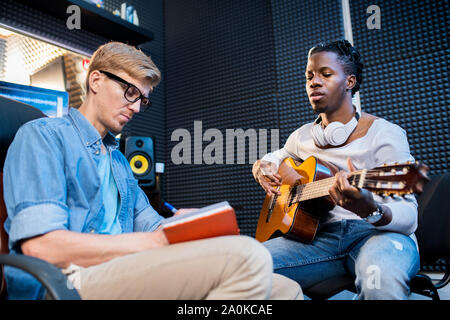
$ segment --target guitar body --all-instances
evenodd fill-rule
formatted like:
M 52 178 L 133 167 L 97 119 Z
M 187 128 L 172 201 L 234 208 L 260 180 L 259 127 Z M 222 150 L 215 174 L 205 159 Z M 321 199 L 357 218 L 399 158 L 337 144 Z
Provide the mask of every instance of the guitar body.
M 321 217 L 329 212 L 335 205 L 329 194 L 328 190 L 335 182 L 334 176 L 338 172 L 338 168 L 331 164 L 311 156 L 301 163 L 289 158 L 285 159 L 280 166 L 278 172 L 282 179 L 279 189 L 281 195 L 266 196 L 258 221 L 255 238 L 259 241 L 263 242 L 279 235 L 284 235 L 303 242 L 310 243 L 314 238 L 318 228 Z M 408 162 L 402 164 L 396 163 L 391 165 L 385 164 L 377 168 L 357 170 L 350 173 L 348 180 L 350 185 L 359 189 L 364 189 L 384 197 L 388 196 L 395 197 L 422 193 L 424 184 L 430 179 L 427 175 L 429 167 L 418 162 Z
M 297 186 L 326 178 L 333 177 L 339 169 L 331 164 L 311 156 L 301 163 L 291 158 L 286 158 L 279 167 L 278 173 L 282 178 L 282 184 L 280 188 L 281 195 L 266 196 L 258 221 L 255 238 L 259 241 L 263 242 L 281 234 L 309 244 L 314 238 L 319 224 L 320 217 L 336 206 L 329 196 L 322 197 L 294 203 L 292 199 Z

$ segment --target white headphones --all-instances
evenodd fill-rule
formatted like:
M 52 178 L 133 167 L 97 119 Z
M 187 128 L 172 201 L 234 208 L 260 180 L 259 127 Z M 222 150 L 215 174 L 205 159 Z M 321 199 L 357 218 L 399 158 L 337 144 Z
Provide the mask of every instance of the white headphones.
M 311 134 L 316 145 L 323 147 L 327 145 L 338 146 L 344 143 L 355 129 L 357 125 L 360 115 L 357 110 L 354 117 L 350 121 L 345 124 L 337 121 L 329 123 L 325 128 L 322 127 L 321 122 L 322 120 L 320 114 L 314 122 L 314 124 L 311 129 Z

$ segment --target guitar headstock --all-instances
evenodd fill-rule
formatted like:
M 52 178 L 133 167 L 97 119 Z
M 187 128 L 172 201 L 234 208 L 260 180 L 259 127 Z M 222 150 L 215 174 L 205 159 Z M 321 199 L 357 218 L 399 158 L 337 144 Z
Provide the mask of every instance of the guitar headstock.
M 383 166 L 368 170 L 363 170 L 358 180 L 363 179 L 362 184 L 364 188 L 380 195 L 387 196 L 398 195 L 402 196 L 408 194 L 418 194 L 422 193 L 424 184 L 430 180 L 427 174 L 430 168 L 426 165 L 418 162 L 409 162 L 405 163 L 396 163 L 392 165 L 383 165 Z M 360 180 L 356 185 L 361 185 Z

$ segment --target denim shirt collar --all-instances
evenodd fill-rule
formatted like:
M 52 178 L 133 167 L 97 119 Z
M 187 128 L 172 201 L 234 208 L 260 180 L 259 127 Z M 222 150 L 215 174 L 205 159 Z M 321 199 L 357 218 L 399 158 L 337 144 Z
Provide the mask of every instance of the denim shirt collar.
M 90 123 L 80 111 L 75 108 L 70 107 L 69 112 L 69 116 L 72 120 L 80 135 L 85 145 L 88 147 L 99 143 L 102 139 L 99 133 L 95 127 Z M 110 132 L 108 132 L 103 140 L 103 142 L 108 149 L 114 150 L 118 148 L 119 144 L 117 140 L 114 135 Z

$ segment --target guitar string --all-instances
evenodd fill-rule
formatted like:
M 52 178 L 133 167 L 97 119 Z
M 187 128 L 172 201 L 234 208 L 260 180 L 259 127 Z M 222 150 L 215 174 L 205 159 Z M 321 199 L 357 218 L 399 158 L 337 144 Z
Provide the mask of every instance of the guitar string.
M 322 188 L 325 183 L 327 185 L 334 181 L 334 177 L 330 177 L 328 178 L 323 179 L 316 181 L 311 182 L 301 185 L 305 188 L 313 188 L 317 186 L 320 190 Z M 349 179 L 353 179 L 353 185 L 357 185 L 359 184 L 359 180 L 361 176 L 362 170 L 358 171 L 356 171 L 352 172 L 350 177 L 349 178 Z M 367 170 L 366 172 L 366 176 L 365 181 L 367 181 L 374 182 L 374 181 L 378 182 L 378 180 L 369 180 L 368 178 L 374 173 L 378 173 L 381 171 L 379 170 Z M 379 174 L 375 175 L 379 177 Z
M 329 194 L 328 190 L 334 181 L 334 177 L 331 177 L 308 183 L 303 185 L 299 185 L 299 187 L 294 198 L 294 202 L 307 200 L 319 197 L 328 195 Z M 380 180 L 374 180 L 369 178 L 365 178 L 363 186 L 367 187 L 368 185 L 373 184 L 372 189 L 375 189 Z M 354 186 L 359 184 L 361 178 L 361 174 L 356 174 L 353 172 L 351 177 L 349 178 Z M 393 188 L 392 185 L 388 188 L 378 187 L 378 192 L 384 192 L 395 191 L 397 192 L 405 188 Z M 375 170 L 374 170 L 370 170 L 370 171 L 379 173 Z M 389 181 L 382 181 L 386 183 L 389 183 Z
M 316 197 L 328 195 L 328 190 L 334 181 L 334 177 L 331 177 L 301 185 L 300 185 L 297 191 L 294 201 L 299 201 Z M 363 186 L 367 186 L 369 184 L 376 184 L 381 181 L 377 180 L 369 179 L 369 177 L 374 176 L 378 177 L 381 171 L 373 169 L 366 171 L 366 177 L 364 180 Z M 352 172 L 349 178 L 354 186 L 360 185 L 359 184 L 363 170 Z M 382 190 L 386 190 L 386 188 L 379 188 Z
M 301 185 L 300 186 L 302 192 L 315 192 L 324 190 L 325 188 L 328 189 L 334 183 L 335 177 L 331 177 L 327 178 L 312 182 Z M 353 175 L 349 178 L 359 178 L 359 175 Z
M 295 200 L 307 199 L 328 195 L 328 191 L 331 185 L 332 179 L 329 178 L 317 181 L 313 186 L 312 183 L 310 188 L 308 184 L 303 185 L 297 191 L 297 196 Z M 367 186 L 372 183 L 375 187 L 372 186 L 372 188 L 376 188 L 376 186 L 380 181 L 379 180 L 365 179 L 363 186 Z M 353 186 L 358 185 L 361 177 L 360 175 L 353 175 L 350 179 Z M 388 190 L 388 188 L 379 187 L 380 191 L 384 191 Z M 393 191 L 401 188 L 394 188 L 392 186 L 388 187 Z

